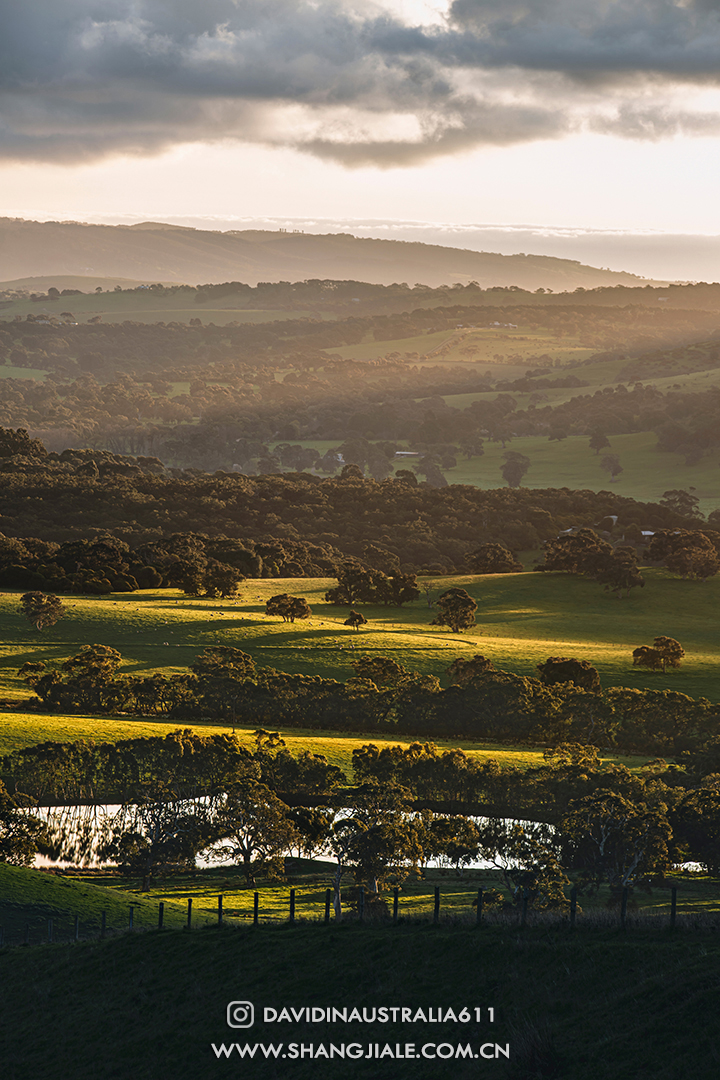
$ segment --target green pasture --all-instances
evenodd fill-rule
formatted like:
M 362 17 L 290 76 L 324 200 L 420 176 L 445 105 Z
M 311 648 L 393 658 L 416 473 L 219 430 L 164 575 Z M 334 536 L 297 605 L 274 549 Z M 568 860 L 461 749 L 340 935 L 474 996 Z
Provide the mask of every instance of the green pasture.
M 25 380 L 44 381 L 49 373 L 45 370 L 33 368 L 23 368 L 8 364 L 0 365 L 0 378 L 7 378 Z
M 408 923 L 399 926 L 344 924 L 234 930 L 127 934 L 101 942 L 6 949 L 0 955 L 6 992 L 0 1022 L 4 1072 L 9 1079 L 138 1080 L 177 1077 L 200 1080 L 239 1075 L 261 1080 L 333 1080 L 342 1075 L 358 1080 L 454 1080 L 556 1077 L 560 1080 L 712 1079 L 717 1075 L 716 1035 L 718 943 L 714 924 L 673 934 L 659 924 L 621 932 L 615 926 L 572 934 L 559 922 L 520 929 L 508 922 L 481 929 Z M 391 1006 L 449 1010 L 482 1008 L 481 1023 L 375 1022 L 342 1024 L 264 1022 L 263 1007 L 372 1009 Z M 299 1057 L 282 1064 L 258 1051 L 253 1061 L 218 1059 L 219 1045 L 327 1046 L 355 1042 L 364 1056 L 350 1062 Z M 419 1047 L 470 1045 L 472 1053 L 495 1043 L 509 1049 L 510 1059 L 428 1060 Z M 243 999 L 255 1004 L 254 1027 L 235 1031 L 226 1022 L 227 1003 Z M 402 1055 L 403 1061 L 367 1060 L 367 1047 L 376 1043 Z M 408 1043 L 416 1060 L 404 1058 Z
M 246 650 L 261 667 L 345 680 L 353 674 L 351 660 L 362 653 L 390 655 L 409 668 L 441 677 L 453 659 L 483 653 L 500 668 L 532 676 L 538 663 L 556 654 L 590 660 L 599 670 L 603 685 L 671 689 L 720 701 L 717 618 L 720 595 L 720 576 L 705 583 L 681 580 L 660 569 L 645 570 L 646 587 L 619 601 L 593 582 L 562 574 L 525 573 L 509 575 L 440 577 L 420 580 L 431 584 L 435 596 L 451 586 L 465 587 L 478 603 L 477 626 L 459 635 L 430 625 L 433 615 L 424 598 L 402 608 L 362 605 L 368 624 L 359 633 L 343 625 L 349 609 L 326 604 L 323 597 L 332 579 L 248 579 L 236 601 L 188 598 L 174 590 L 147 591 L 103 597 L 67 597 L 67 616 L 54 627 L 39 633 L 18 612 L 19 593 L 0 593 L 0 692 L 13 702 L 28 698 L 28 691 L 15 672 L 26 661 L 58 662 L 93 642 L 112 646 L 122 652 L 126 674 L 184 672 L 202 649 L 218 643 Z M 631 650 L 661 634 L 679 639 L 688 653 L 681 669 L 661 675 L 632 667 Z M 266 599 L 281 591 L 307 597 L 314 613 L 309 619 L 290 624 L 265 614 Z
M 0 713 L 0 756 L 25 747 L 48 741 L 59 742 L 90 740 L 98 743 L 153 736 L 163 737 L 179 727 L 190 728 L 200 735 L 227 734 L 233 730 L 231 726 L 209 723 L 188 723 L 165 719 L 151 720 L 126 716 L 56 715 L 45 713 L 6 711 Z M 330 763 L 344 770 L 348 778 L 352 780 L 352 755 L 354 750 L 370 742 L 380 746 L 389 745 L 407 747 L 413 740 L 409 738 L 396 738 L 383 735 L 317 731 L 293 728 L 281 732 L 287 748 L 294 756 L 304 751 L 324 755 Z M 537 767 L 543 763 L 541 750 L 514 749 L 489 743 L 468 740 L 434 739 L 435 744 L 442 749 L 452 749 L 461 746 L 468 754 L 481 760 L 495 759 L 504 767 Z M 252 727 L 237 725 L 233 731 L 241 743 L 252 749 L 256 746 Z M 635 770 L 645 761 L 647 757 L 608 755 L 603 760 L 620 762 Z
M 204 923 L 217 922 L 218 895 L 223 895 L 223 915 L 233 923 L 243 924 L 253 920 L 253 891 L 259 891 L 259 916 L 261 920 L 280 922 L 288 920 L 290 887 L 296 890 L 296 920 L 321 920 L 324 916 L 326 889 L 331 886 L 335 865 L 332 861 L 289 858 L 286 862 L 286 879 L 278 882 L 259 879 L 255 886 L 247 886 L 239 869 L 233 866 L 212 867 L 159 882 L 152 890 L 153 898 L 186 912 L 188 899 L 193 898 L 193 917 Z M 444 919 L 473 922 L 477 916 L 473 907 L 479 888 L 500 890 L 510 899 L 500 871 L 492 869 L 465 869 L 461 875 L 451 868 L 428 868 L 424 873 L 412 872 L 399 885 L 399 916 L 408 919 L 432 919 L 435 887 L 439 887 L 441 894 L 441 914 Z M 702 914 L 720 911 L 720 881 L 701 873 L 679 871 L 669 875 L 665 886 L 634 894 L 630 910 L 642 914 L 662 915 L 669 910 L 671 884 L 678 888 L 677 912 Z M 100 870 L 83 873 L 82 877 L 114 890 L 139 895 L 140 881 L 119 878 L 117 872 Z M 603 886 L 594 894 L 583 894 L 579 902 L 583 913 L 589 916 L 606 912 L 611 901 L 609 886 Z M 352 874 L 348 872 L 343 879 L 344 908 L 351 913 L 354 906 L 347 892 L 353 885 Z M 392 886 L 388 886 L 381 895 L 387 904 L 392 905 Z
M 0 756 L 43 742 L 69 742 L 84 740 L 100 743 L 145 737 L 163 737 L 179 727 L 190 728 L 200 735 L 226 734 L 233 731 L 241 743 L 253 750 L 256 744 L 252 727 L 223 725 L 208 723 L 181 723 L 165 719 L 155 721 L 122 715 L 108 717 L 7 711 L 0 713 Z M 397 738 L 379 734 L 349 734 L 345 732 L 323 732 L 295 728 L 282 731 L 282 736 L 289 752 L 296 756 L 305 751 L 325 756 L 330 764 L 342 769 L 352 782 L 352 755 L 354 750 L 371 742 L 376 745 L 408 747 L 413 740 L 409 738 Z M 542 750 L 510 748 L 480 741 L 443 739 L 432 740 L 442 750 L 460 747 L 470 756 L 480 760 L 495 760 L 504 768 L 538 767 L 543 764 Z M 647 755 L 601 754 L 602 761 L 622 764 L 635 772 L 647 761 Z
M 689 467 L 682 455 L 658 450 L 655 432 L 640 432 L 631 434 L 608 436 L 611 445 L 597 455 L 590 449 L 588 436 L 570 436 L 560 441 L 550 441 L 546 435 L 514 438 L 505 448 L 526 455 L 531 463 L 521 485 L 531 489 L 554 488 L 586 489 L 595 491 L 606 490 L 641 501 L 659 501 L 666 490 L 693 488 L 705 515 L 720 505 L 720 471 L 718 467 L 718 455 L 710 454 Z M 483 456 L 469 459 L 459 456 L 457 466 L 444 472 L 449 483 L 471 484 L 485 489 L 506 486 L 501 474 L 504 451 L 500 443 L 485 441 Z M 623 471 L 613 482 L 600 465 L 605 453 L 618 454 Z
M 627 360 L 604 362 L 587 367 L 581 366 L 573 369 L 572 373 L 588 385 L 577 387 L 538 387 L 536 391 L 510 391 L 512 398 L 516 401 L 518 410 L 525 410 L 532 404 L 535 393 L 542 395 L 538 407 L 557 406 L 578 397 L 619 386 L 616 375 L 618 367 L 627 365 Z M 704 392 L 720 385 L 720 369 L 715 368 L 708 371 L 700 371 L 684 374 L 676 373 L 644 381 L 664 393 L 679 391 L 690 393 Z M 494 401 L 501 393 L 507 395 L 508 391 L 495 389 L 490 391 L 443 395 L 443 399 L 448 406 L 463 410 L 476 401 Z M 494 368 L 491 377 L 510 380 L 523 377 L 527 368 L 513 365 L 511 371 L 508 365 L 504 371 Z M 548 369 L 548 379 L 563 373 L 554 369 Z
M 53 918 L 54 934 L 58 940 L 69 938 L 74 931 L 74 916 L 79 915 L 81 935 L 96 934 L 100 929 L 102 912 L 106 912 L 106 925 L 109 930 L 128 927 L 130 903 L 135 907 L 134 925 L 140 927 L 157 925 L 157 899 L 123 887 L 123 880 L 110 872 L 94 875 L 79 874 L 73 878 L 45 870 L 16 867 L 0 861 L 0 923 L 9 941 L 23 932 L 26 925 L 30 927 L 31 941 L 46 940 L 48 918 Z M 170 900 L 166 904 L 165 920 L 169 926 L 181 926 L 186 918 L 187 905 Z M 107 887 L 110 880 L 116 888 Z
M 223 922 L 230 927 L 248 926 L 253 921 L 254 891 L 259 893 L 258 914 L 260 923 L 282 925 L 289 919 L 290 888 L 295 889 L 295 917 L 298 924 L 323 921 L 326 891 L 331 886 L 335 865 L 332 861 L 286 858 L 284 879 L 280 881 L 261 879 L 248 886 L 238 866 L 212 866 L 159 879 L 149 892 L 142 892 L 140 879 L 126 877 L 112 867 L 54 870 L 51 865 L 41 869 L 16 867 L 0 862 L 0 922 L 9 943 L 18 943 L 29 925 L 32 944 L 47 940 L 47 921 L 52 918 L 55 941 L 69 940 L 74 934 L 74 917 L 79 916 L 81 938 L 97 936 L 104 910 L 108 934 L 128 929 L 131 905 L 134 930 L 149 930 L 157 927 L 159 902 L 164 902 L 164 926 L 170 929 L 186 926 L 188 902 L 192 898 L 192 924 L 195 929 L 218 925 L 218 896 L 223 898 Z M 441 921 L 472 925 L 476 919 L 474 904 L 479 889 L 496 889 L 511 899 L 499 870 L 485 868 L 465 869 L 461 876 L 452 868 L 429 868 L 423 873 L 411 871 L 399 886 L 399 920 L 431 921 L 436 887 L 441 891 Z M 665 886 L 634 894 L 628 910 L 630 919 L 638 915 L 669 916 L 670 886 L 676 886 L 678 915 L 712 916 L 720 910 L 720 881 L 705 874 L 678 870 L 668 876 Z M 603 885 L 597 893 L 580 894 L 579 926 L 585 917 L 589 925 L 613 921 L 609 888 Z M 356 918 L 350 871 L 343 876 L 342 893 L 346 918 Z M 392 885 L 382 892 L 388 914 L 392 904 Z M 561 922 L 560 915 L 547 915 L 547 920 Z
M 188 322 L 192 318 L 200 318 L 204 324 L 224 325 L 230 322 L 263 322 L 289 318 L 316 317 L 333 317 L 311 310 L 250 308 L 237 303 L 232 297 L 222 298 L 210 304 L 194 303 L 193 294 L 180 292 L 162 297 L 150 289 L 137 292 L 115 292 L 111 290 L 95 293 L 91 288 L 89 292 L 71 296 L 62 296 L 55 300 L 36 301 L 20 300 L 4 304 L 0 309 L 0 320 L 12 320 L 19 315 L 24 319 L 29 314 L 36 316 L 59 316 L 61 312 L 71 312 L 78 323 L 83 323 L 98 315 L 105 321 L 112 322 L 127 320 L 146 323 L 165 322 Z
M 493 363 L 499 355 L 506 359 L 520 356 L 520 363 L 529 358 L 546 355 L 557 361 L 565 362 L 581 360 L 591 356 L 594 350 L 581 345 L 579 339 L 556 335 L 547 330 L 532 330 L 521 326 L 516 329 L 485 327 L 444 330 L 405 338 L 382 341 L 366 341 L 353 345 L 336 347 L 326 351 L 345 359 L 369 360 L 395 352 L 402 354 L 417 353 L 427 361 Z
M 259 880 L 249 887 L 238 866 L 212 866 L 159 879 L 149 892 L 142 892 L 140 879 L 126 878 L 113 868 L 76 869 L 71 867 L 55 873 L 51 864 L 41 869 L 15 867 L 0 862 L 0 923 L 9 937 L 30 924 L 32 937 L 46 932 L 48 918 L 53 918 L 56 938 L 69 937 L 76 913 L 81 920 L 82 937 L 98 932 L 104 909 L 108 931 L 127 929 L 131 904 L 134 908 L 133 923 L 134 929 L 153 929 L 157 924 L 159 901 L 165 904 L 164 924 L 169 928 L 186 924 L 188 899 L 192 898 L 192 917 L 194 926 L 217 925 L 218 897 L 223 896 L 223 918 L 228 924 L 238 926 L 252 922 L 255 890 L 259 893 L 259 921 L 281 923 L 288 921 L 290 888 L 295 888 L 297 921 L 323 920 L 326 890 L 331 884 L 335 864 L 330 861 L 287 858 L 284 881 Z M 435 887 L 440 887 L 442 919 L 475 922 L 473 906 L 479 888 L 499 890 L 509 896 L 500 871 L 491 869 L 465 869 L 461 876 L 452 868 L 411 872 L 399 886 L 399 916 L 404 919 L 431 918 Z M 701 873 L 678 871 L 670 875 L 665 886 L 634 895 L 629 912 L 662 916 L 669 909 L 669 886 L 678 888 L 678 913 L 709 914 L 720 910 L 720 881 Z M 580 896 L 581 913 L 589 917 L 609 910 L 610 890 L 604 885 L 597 893 Z M 344 908 L 351 915 L 354 905 L 347 892 L 353 885 L 351 873 L 343 877 Z M 391 886 L 382 895 L 392 903 Z
M 648 431 L 619 435 L 608 435 L 611 446 L 597 455 L 589 446 L 589 436 L 585 435 L 550 441 L 546 435 L 515 437 L 503 448 L 500 442 L 485 441 L 482 456 L 468 459 L 458 452 L 456 466 L 443 470 L 449 484 L 467 484 L 488 490 L 507 486 L 501 472 L 504 463 L 503 455 L 507 449 L 528 456 L 531 464 L 522 481 L 522 486 L 531 489 L 563 488 L 597 491 L 606 490 L 641 501 L 659 501 L 667 489 L 691 490 L 700 500 L 700 509 L 706 515 L 720 505 L 720 485 L 719 456 L 710 453 L 695 464 L 687 465 L 681 454 L 657 450 L 657 434 Z M 618 454 L 624 471 L 613 481 L 600 464 L 606 453 Z M 298 445 L 315 448 L 321 455 L 340 445 L 340 440 L 298 440 Z M 411 468 L 418 459 L 394 459 L 394 470 Z M 480 395 L 463 395 L 469 399 Z M 403 449 L 413 449 L 408 443 Z M 524 395 L 513 395 L 519 399 Z
M 434 614 L 424 597 L 402 608 L 362 605 L 369 624 L 358 632 L 343 625 L 349 608 L 324 603 L 324 595 L 334 579 L 247 579 L 237 600 L 206 600 L 186 597 L 175 590 L 144 591 L 100 597 L 67 597 L 67 616 L 51 629 L 37 632 L 17 611 L 19 593 L 0 593 L 0 693 L 24 698 L 27 692 L 13 670 L 29 660 L 59 661 L 93 641 L 109 645 L 123 653 L 125 673 L 184 672 L 203 648 L 219 643 L 246 650 L 261 667 L 346 680 L 353 672 L 351 660 L 361 653 L 380 653 L 398 658 L 408 668 L 441 677 L 453 659 L 481 652 L 505 669 L 529 676 L 547 655 L 573 655 L 596 664 L 604 685 L 659 686 L 720 699 L 720 686 L 715 670 L 718 655 L 717 610 L 720 597 L 720 576 L 705 583 L 681 580 L 660 569 L 645 570 L 646 587 L 619 601 L 593 582 L 563 574 L 523 574 L 421 578 L 421 585 L 431 584 L 434 596 L 451 586 L 465 587 L 478 603 L 477 626 L 459 635 L 430 625 Z M 688 656 L 681 669 L 664 675 L 633 669 L 630 654 L 635 646 L 649 642 L 660 633 L 682 641 Z M 267 599 L 280 591 L 307 597 L 314 613 L 309 619 L 290 624 L 264 613 Z

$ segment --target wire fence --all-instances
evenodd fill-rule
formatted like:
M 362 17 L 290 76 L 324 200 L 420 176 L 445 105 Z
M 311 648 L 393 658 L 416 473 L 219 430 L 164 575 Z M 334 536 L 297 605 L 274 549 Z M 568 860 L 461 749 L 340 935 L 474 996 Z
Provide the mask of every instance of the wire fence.
M 577 905 L 577 889 L 572 889 L 566 911 L 538 911 L 532 908 L 530 895 L 526 889 L 510 910 L 497 910 L 485 904 L 485 891 L 479 888 L 470 908 L 460 909 L 455 905 L 443 911 L 441 888 L 435 886 L 432 911 L 418 912 L 415 907 L 403 911 L 397 887 L 392 891 L 392 904 L 378 904 L 374 895 L 368 897 L 362 886 L 357 889 L 354 904 L 336 915 L 333 889 L 326 889 L 323 915 L 318 917 L 316 905 L 304 911 L 294 888 L 288 890 L 286 913 L 263 911 L 260 906 L 260 892 L 253 892 L 253 909 L 241 912 L 225 910 L 224 895 L 218 895 L 216 907 L 211 916 L 206 909 L 198 911 L 191 896 L 181 916 L 175 903 L 168 912 L 165 901 L 159 901 L 154 920 L 149 920 L 147 904 L 142 907 L 142 922 L 139 917 L 139 905 L 129 904 L 123 919 L 114 908 L 111 920 L 103 910 L 99 918 L 82 921 L 79 914 L 55 913 L 46 917 L 39 916 L 9 928 L 0 925 L 0 948 L 21 947 L 105 939 L 126 933 L 156 931 L 189 931 L 208 928 L 274 927 L 302 925 L 328 926 L 339 921 L 372 926 L 431 925 L 481 931 L 484 926 L 500 925 L 521 930 L 535 925 L 569 931 L 616 928 L 622 930 L 690 930 L 717 929 L 720 924 L 720 913 L 677 912 L 677 887 L 671 887 L 669 902 L 665 910 L 648 913 L 629 910 L 630 889 L 623 889 L 617 908 L 582 912 Z

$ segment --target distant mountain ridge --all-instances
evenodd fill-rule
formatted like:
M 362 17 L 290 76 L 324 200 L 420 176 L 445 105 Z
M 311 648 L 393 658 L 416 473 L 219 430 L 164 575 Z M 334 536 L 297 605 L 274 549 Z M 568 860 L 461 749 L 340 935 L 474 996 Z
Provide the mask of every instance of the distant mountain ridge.
M 0 281 L 48 275 L 115 276 L 151 282 L 162 281 L 192 284 L 236 280 L 254 285 L 261 281 L 301 281 L 314 278 L 363 281 L 380 284 L 399 282 L 434 286 L 475 281 L 484 288 L 495 286 L 563 291 L 604 286 L 650 284 L 636 275 L 591 267 L 572 260 L 537 255 L 503 255 L 405 241 L 359 238 L 347 233 L 315 234 L 279 231 L 208 231 L 158 222 L 145 222 L 134 225 L 98 225 L 73 222 L 40 222 L 0 217 Z

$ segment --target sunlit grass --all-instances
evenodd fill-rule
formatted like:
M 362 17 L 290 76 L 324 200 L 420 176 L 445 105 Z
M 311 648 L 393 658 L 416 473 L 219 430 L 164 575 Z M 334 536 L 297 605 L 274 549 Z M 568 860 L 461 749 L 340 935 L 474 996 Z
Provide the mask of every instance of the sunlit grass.
M 720 680 L 717 611 L 720 600 L 720 577 L 702 583 L 674 578 L 666 570 L 644 570 L 647 584 L 619 601 L 593 582 L 561 574 L 535 574 L 439 577 L 431 580 L 435 595 L 452 586 L 464 587 L 478 602 L 477 626 L 459 635 L 430 625 L 434 614 L 423 598 L 401 609 L 363 604 L 368 623 L 359 633 L 343 625 L 349 608 L 324 604 L 324 595 L 332 579 L 252 579 L 243 584 L 238 601 L 188 599 L 172 589 L 96 598 L 67 597 L 68 615 L 53 628 L 39 633 L 17 612 L 18 594 L 0 594 L 0 692 L 16 702 L 28 697 L 28 690 L 17 677 L 17 669 L 26 661 L 58 662 L 94 641 L 117 648 L 124 657 L 122 673 L 183 673 L 205 647 L 221 643 L 247 651 L 261 667 L 346 680 L 353 674 L 352 660 L 361 653 L 389 655 L 410 669 L 441 677 L 453 659 L 483 653 L 500 668 L 524 675 L 536 675 L 536 665 L 554 654 L 590 660 L 599 670 L 603 685 L 673 690 L 720 700 Z M 678 639 L 687 652 L 681 669 L 663 675 L 632 667 L 632 649 L 661 634 Z M 274 593 L 287 591 L 307 598 L 313 610 L 312 618 L 291 625 L 265 614 L 265 601 Z
M 125 877 L 111 867 L 83 870 L 68 868 L 60 873 L 14 867 L 0 863 L 0 922 L 9 937 L 30 925 L 33 941 L 46 934 L 48 917 L 53 919 L 56 938 L 71 937 L 76 913 L 80 919 L 82 936 L 98 935 L 104 910 L 108 932 L 128 929 L 132 905 L 135 930 L 156 928 L 160 901 L 164 904 L 164 924 L 168 929 L 187 925 L 188 899 L 192 899 L 192 925 L 196 928 L 218 924 L 219 900 L 222 896 L 222 921 L 229 926 L 248 926 L 254 919 L 254 892 L 258 892 L 258 921 L 279 925 L 290 920 L 290 889 L 294 889 L 296 922 L 324 920 L 327 889 L 331 887 L 336 865 L 331 861 L 288 858 L 285 879 L 277 882 L 261 878 L 249 885 L 237 866 L 226 866 L 190 871 L 156 881 L 149 892 L 141 892 L 139 879 Z M 496 889 L 510 902 L 512 896 L 498 869 L 467 869 L 459 876 L 453 868 L 411 872 L 399 882 L 398 915 L 401 920 L 432 920 L 436 887 L 440 890 L 440 919 L 475 922 L 478 890 Z M 670 886 L 677 886 L 677 915 L 709 915 L 720 911 L 720 881 L 700 873 L 671 872 L 664 886 L 633 893 L 627 914 L 670 917 Z M 605 885 L 595 893 L 580 892 L 580 921 L 600 916 L 610 921 L 620 916 Z M 342 903 L 346 918 L 357 917 L 353 875 L 347 871 L 342 880 Z M 387 916 L 392 912 L 394 884 L 390 881 L 381 893 Z

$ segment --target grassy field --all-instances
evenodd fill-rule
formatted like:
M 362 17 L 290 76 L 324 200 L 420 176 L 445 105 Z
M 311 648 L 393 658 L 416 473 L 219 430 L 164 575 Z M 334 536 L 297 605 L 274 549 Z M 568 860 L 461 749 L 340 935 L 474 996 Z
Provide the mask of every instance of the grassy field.
M 27 691 L 15 672 L 25 661 L 57 661 L 96 641 L 121 651 L 126 673 L 185 671 L 203 648 L 218 643 L 245 649 L 260 666 L 345 680 L 353 674 L 351 659 L 360 653 L 381 653 L 399 659 L 407 668 L 441 676 L 454 658 L 484 653 L 499 667 L 523 675 L 534 675 L 536 664 L 555 654 L 590 660 L 598 668 L 603 686 L 623 685 L 645 688 L 667 688 L 720 701 L 720 670 L 718 666 L 717 608 L 720 601 L 720 577 L 702 583 L 674 578 L 666 570 L 645 570 L 646 587 L 619 601 L 592 582 L 560 574 L 525 573 L 512 575 L 462 576 L 431 579 L 435 595 L 452 586 L 464 587 L 478 602 L 477 627 L 458 635 L 430 625 L 433 614 L 423 598 L 401 609 L 363 605 L 368 624 L 359 634 L 343 625 L 347 609 L 324 604 L 323 596 L 332 579 L 279 579 L 247 580 L 237 601 L 192 599 L 170 589 L 93 598 L 67 597 L 68 615 L 53 628 L 39 633 L 17 613 L 18 593 L 0 594 L 0 692 L 10 698 L 27 698 Z M 680 669 L 663 675 L 632 667 L 631 652 L 639 644 L 649 644 L 660 633 L 681 641 L 688 655 Z M 291 625 L 265 614 L 265 601 L 273 594 L 286 591 L 306 597 L 314 611 L 311 618 Z
M 469 1080 L 480 1075 L 496 1080 L 614 1080 L 708 1078 L 717 1076 L 714 1017 L 719 1006 L 717 916 L 691 917 L 672 935 L 665 919 L 645 922 L 631 917 L 623 934 L 614 915 L 603 921 L 582 915 L 574 935 L 557 917 L 519 929 L 516 917 L 472 929 L 473 910 L 464 926 L 459 918 L 434 928 L 427 903 L 420 922 L 405 916 L 397 927 L 369 922 L 275 924 L 254 929 L 231 914 L 224 929 L 217 928 L 208 892 L 206 918 L 198 914 L 193 933 L 175 929 L 186 896 L 166 895 L 166 932 L 109 934 L 107 940 L 0 949 L 0 1053 L 7 1080 L 172 1080 L 210 1080 L 238 1073 L 262 1080 L 336 1078 L 422 1080 Z M 308 1058 L 265 1060 L 261 1050 L 250 1064 L 217 1059 L 212 1044 L 250 1043 L 298 1044 L 362 1043 L 363 1057 L 351 1062 Z M 341 1008 L 412 1007 L 411 1021 L 351 1023 L 268 1023 L 264 1008 L 334 1007 Z M 366 1046 L 377 1041 L 380 1046 L 470 1043 L 476 1055 L 483 1044 L 509 1045 L 510 1059 L 471 1060 L 368 1060 Z M 38 907 L 31 942 L 44 935 L 48 915 L 61 901 L 51 885 L 80 906 L 79 915 L 98 918 L 91 884 L 41 875 L 33 897 Z M 132 893 L 95 886 L 116 926 L 127 926 L 130 902 L 136 905 L 135 926 L 145 926 L 140 898 Z M 226 1022 L 226 1005 L 232 1001 L 252 1001 L 256 1011 L 252 1029 L 231 1029 Z M 416 1009 L 454 1009 L 456 1017 L 464 1005 L 471 1010 L 469 1022 L 420 1023 Z M 30 873 L 6 868 L 0 880 L 6 889 L 10 875 Z M 309 894 L 299 888 L 299 911 L 305 912 Z M 225 888 L 225 881 L 207 879 L 206 888 Z M 443 902 L 451 902 L 446 878 L 441 886 Z M 34 888 L 25 881 L 20 901 Z
M 45 741 L 69 742 L 83 739 L 98 742 L 113 742 L 125 739 L 156 736 L 163 737 L 180 726 L 190 728 L 201 735 L 226 734 L 233 730 L 230 726 L 201 723 L 178 725 L 177 721 L 150 721 L 125 717 L 72 716 L 14 712 L 0 712 L 0 755 Z M 342 732 L 319 732 L 301 729 L 292 729 L 282 733 L 288 750 L 295 755 L 305 750 L 324 755 L 330 763 L 344 770 L 351 778 L 352 752 L 371 741 L 379 745 L 409 746 L 412 740 L 392 738 L 379 735 L 359 735 Z M 492 744 L 464 740 L 461 745 L 467 753 L 479 759 L 494 759 L 506 766 L 530 767 L 541 765 L 542 751 L 510 749 Z M 635 755 L 611 755 L 606 760 L 619 761 L 634 769 L 639 767 L 647 758 Z M 242 744 L 254 749 L 253 727 L 236 726 L 235 733 Z M 461 744 L 456 740 L 433 740 L 441 748 L 454 748 Z
M 694 488 L 693 493 L 699 498 L 701 511 L 706 514 L 720 506 L 720 471 L 715 455 L 705 456 L 696 464 L 687 466 L 683 455 L 657 451 L 657 437 L 653 431 L 610 436 L 610 448 L 597 455 L 588 447 L 588 436 L 571 436 L 561 441 L 551 441 L 545 436 L 514 438 L 507 448 L 530 457 L 531 465 L 522 482 L 522 487 L 539 489 L 567 487 L 571 489 L 606 490 L 641 501 L 659 501 L 666 490 Z M 483 456 L 466 459 L 459 457 L 457 466 L 444 472 L 449 483 L 471 484 L 486 489 L 506 486 L 501 474 L 503 450 L 501 444 L 486 441 Z M 613 482 L 601 466 L 604 453 L 618 454 L 623 471 Z
M 383 341 L 369 341 L 349 346 L 343 346 L 326 350 L 330 353 L 346 359 L 368 360 L 398 352 L 402 355 L 415 352 L 433 362 L 469 362 L 491 365 L 497 356 L 518 357 L 522 363 L 529 358 L 546 355 L 555 360 L 563 362 L 582 360 L 592 355 L 595 350 L 582 346 L 578 339 L 567 336 L 560 337 L 547 330 L 530 329 L 520 326 L 516 329 L 490 328 L 476 328 L 468 330 L 447 330 L 423 334 L 413 337 Z
M 689 467 L 681 454 L 657 451 L 657 435 L 653 431 L 610 436 L 611 447 L 597 455 L 590 449 L 588 436 L 570 436 L 560 441 L 550 441 L 547 436 L 516 437 L 503 449 L 501 443 L 485 442 L 482 456 L 468 459 L 458 453 L 456 467 L 442 470 L 449 484 L 467 484 L 485 489 L 494 489 L 507 486 L 501 472 L 505 450 L 516 451 L 529 457 L 531 464 L 522 481 L 522 487 L 530 489 L 563 488 L 597 491 L 606 490 L 640 501 L 659 501 L 666 490 L 691 488 L 700 501 L 699 508 L 706 515 L 720 505 L 720 472 L 716 458 L 710 454 Z M 623 471 L 613 482 L 600 464 L 605 453 L 618 454 Z M 338 440 L 301 440 L 298 445 L 315 448 L 321 455 L 341 445 Z M 406 461 L 395 459 L 394 470 L 413 466 Z M 495 398 L 495 394 L 485 395 L 462 395 L 468 399 L 482 397 Z M 411 449 L 409 444 L 399 445 L 404 449 Z
M 47 919 L 52 918 L 55 941 L 74 939 L 74 918 L 78 915 L 82 939 L 98 935 L 103 910 L 106 914 L 106 930 L 117 932 L 128 929 L 130 905 L 134 907 L 133 928 L 148 930 L 158 926 L 158 903 L 164 903 L 164 925 L 169 928 L 186 926 L 188 902 L 192 898 L 192 923 L 197 928 L 218 924 L 218 897 L 223 896 L 223 920 L 236 929 L 253 922 L 254 892 L 259 893 L 258 914 L 260 923 L 281 924 L 289 920 L 290 888 L 295 889 L 295 918 L 299 923 L 324 920 L 326 890 L 331 887 L 335 864 L 331 861 L 288 858 L 283 881 L 260 880 L 249 886 L 237 866 L 212 866 L 158 880 L 150 892 L 142 892 L 140 879 L 126 878 L 113 867 L 52 869 L 32 869 L 0 863 L 0 926 L 4 929 L 6 945 L 19 944 L 29 925 L 32 944 L 47 940 Z M 478 888 L 499 890 L 509 902 L 511 897 L 498 869 L 466 869 L 460 877 L 454 869 L 428 868 L 423 874 L 411 872 L 399 886 L 398 911 L 400 920 L 431 920 L 436 886 L 441 890 L 440 914 L 442 922 L 475 923 Z M 677 913 L 681 916 L 714 916 L 720 912 L 720 881 L 701 873 L 680 871 L 670 874 L 664 886 L 635 894 L 628 907 L 629 917 L 652 916 L 668 919 L 671 885 L 677 887 Z M 607 885 L 594 894 L 579 895 L 580 917 L 589 926 L 617 918 Z M 344 916 L 350 920 L 356 916 L 352 874 L 343 877 L 342 891 Z M 381 894 L 389 915 L 392 905 L 392 885 Z M 500 913 L 491 909 L 486 913 L 490 923 Z M 559 921 L 560 913 L 541 917 Z
M 126 739 L 157 736 L 163 737 L 179 726 L 177 721 L 150 721 L 128 717 L 105 717 L 56 715 L 6 711 L 0 713 L 0 756 L 42 742 L 70 742 L 80 740 L 92 740 L 96 742 L 114 742 Z M 358 735 L 341 732 L 321 732 L 299 729 L 291 729 L 282 733 L 287 748 L 294 756 L 304 751 L 325 756 L 330 763 L 342 769 L 351 782 L 353 751 L 371 741 L 377 745 L 409 746 L 412 740 L 379 735 Z M 480 760 L 495 760 L 503 767 L 538 767 L 544 762 L 541 750 L 520 749 L 469 740 L 436 739 L 434 744 L 443 749 L 462 748 L 467 754 Z M 600 760 L 622 764 L 635 772 L 647 761 L 647 755 L 602 754 Z M 228 734 L 233 728 L 207 723 L 182 724 L 201 735 Z M 237 726 L 234 732 L 242 744 L 250 748 L 256 747 L 252 728 Z
M 221 326 L 231 321 L 246 322 L 263 322 L 289 318 L 316 317 L 333 317 L 321 312 L 305 310 L 250 308 L 241 305 L 233 307 L 233 298 L 217 301 L 212 306 L 193 303 L 192 294 L 181 293 L 160 297 L 149 289 L 139 292 L 127 293 L 108 291 L 61 297 L 55 301 L 36 302 L 28 300 L 15 301 L 0 308 L 0 318 L 10 320 L 19 314 L 23 319 L 28 315 L 58 315 L 62 312 L 71 312 L 78 323 L 83 323 L 98 315 L 106 322 L 131 321 L 150 323 L 161 321 L 189 322 L 190 318 L 200 318 L 203 324 L 214 323 Z

